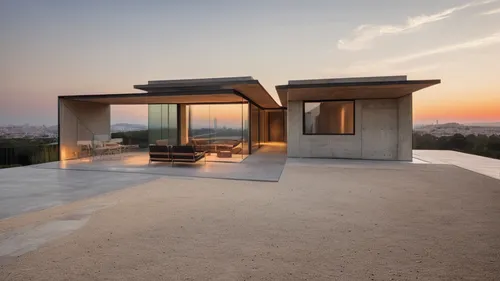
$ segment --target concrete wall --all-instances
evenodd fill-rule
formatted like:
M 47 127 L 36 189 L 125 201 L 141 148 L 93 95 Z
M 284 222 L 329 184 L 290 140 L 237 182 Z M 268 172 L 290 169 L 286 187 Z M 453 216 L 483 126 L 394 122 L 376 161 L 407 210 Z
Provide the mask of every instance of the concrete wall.
M 411 160 L 411 134 L 412 130 L 411 111 L 411 95 L 400 99 L 359 100 L 355 101 L 355 118 L 354 135 L 303 135 L 302 129 L 303 125 L 303 108 L 302 101 L 288 101 L 287 126 L 288 130 L 287 141 L 288 157 L 295 157 L 341 158 L 358 159 L 399 160 Z
M 398 146 L 398 107 L 397 100 L 393 99 L 385 99 L 381 100 L 365 100 L 361 101 L 362 107 L 362 113 L 361 124 L 362 128 L 361 135 L 361 141 L 362 148 L 361 159 L 388 160 L 397 160 Z
M 411 161 L 413 157 L 412 155 L 413 135 L 413 126 L 412 99 L 412 95 L 408 95 L 398 99 L 398 160 Z
M 78 157 L 79 149 L 77 145 L 77 141 L 92 141 L 95 134 L 96 135 L 105 135 L 110 136 L 110 105 L 98 103 L 60 99 L 59 100 L 59 122 L 60 158 L 62 160 L 73 159 Z
M 303 108 L 302 101 L 289 101 L 287 114 L 288 134 L 287 141 L 288 157 L 309 157 L 332 158 L 352 158 L 357 159 L 361 158 L 361 123 L 357 120 L 361 120 L 362 102 L 355 102 L 355 135 L 303 135 L 303 121 L 302 117 L 303 113 Z

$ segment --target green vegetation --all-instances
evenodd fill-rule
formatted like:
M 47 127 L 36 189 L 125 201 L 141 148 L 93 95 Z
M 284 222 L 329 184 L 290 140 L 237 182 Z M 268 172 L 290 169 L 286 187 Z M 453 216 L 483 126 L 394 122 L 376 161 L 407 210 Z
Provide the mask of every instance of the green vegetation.
M 0 136 L 0 147 L 20 147 L 33 146 L 37 146 L 46 144 L 57 143 L 57 138 L 1 138 Z
M 11 139 L 6 142 L 3 139 L 0 145 L 0 168 L 6 168 L 16 166 L 23 166 L 48 162 L 57 161 L 58 159 L 58 144 L 53 142 L 49 143 L 46 139 L 39 140 L 33 139 L 34 140 L 18 139 Z
M 122 138 L 123 140 L 123 144 L 128 145 L 138 145 L 142 148 L 146 148 L 150 145 L 148 140 L 149 136 L 148 134 L 148 130 L 142 130 L 140 131 L 116 132 L 111 134 L 111 138 Z
M 464 136 L 460 134 L 439 137 L 428 134 L 424 134 L 416 132 L 413 135 L 413 149 L 440 150 L 452 150 L 472 154 L 493 158 L 500 159 L 500 135 L 470 135 Z M 0 168 L 14 167 L 49 162 L 58 160 L 58 149 L 57 139 L 31 139 L 27 138 L 5 139 L 0 139 Z M 136 144 L 144 148 L 148 147 L 148 130 L 142 130 L 136 131 L 112 133 L 112 138 L 122 138 L 124 144 Z M 229 136 L 241 134 L 241 130 L 224 129 L 217 132 L 217 136 Z M 209 133 L 209 129 L 196 129 L 194 133 L 201 135 Z
M 460 134 L 456 134 L 452 136 L 447 136 L 437 137 L 429 134 L 413 133 L 413 149 L 440 150 L 452 150 L 472 154 L 498 159 L 500 159 L 500 135 L 493 135 L 489 136 L 483 135 L 470 135 L 464 136 Z

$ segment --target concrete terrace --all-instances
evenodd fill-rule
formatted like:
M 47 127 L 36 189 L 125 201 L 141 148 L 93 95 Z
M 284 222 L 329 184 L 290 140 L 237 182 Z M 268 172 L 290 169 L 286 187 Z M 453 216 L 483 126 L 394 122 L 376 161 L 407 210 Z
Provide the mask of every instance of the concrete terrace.
M 177 176 L 129 171 L 74 169 L 51 167 L 26 167 L 0 171 L 0 212 L 5 218 L 5 202 L 9 202 L 15 216 L 0 221 L 0 280 L 79 280 L 98 279 L 121 280 L 148 280 L 167 279 L 190 280 L 416 280 L 495 280 L 500 273 L 500 181 L 447 163 L 432 164 L 420 151 L 414 151 L 421 158 L 417 163 L 353 160 L 311 159 L 288 159 L 285 164 L 278 154 L 266 154 L 283 167 L 276 181 L 220 179 L 190 176 Z M 262 165 L 258 158 L 249 158 L 242 163 L 225 165 Z M 35 207 L 37 197 L 52 204 Z M 15 205 L 30 207 L 16 209 Z M 482 165 L 478 158 L 475 165 Z
M 267 143 L 254 154 L 250 155 L 239 163 L 210 162 L 200 161 L 194 164 L 188 163 L 173 163 L 157 162 L 149 163 L 149 156 L 148 152 L 143 152 L 127 154 L 123 156 L 107 156 L 102 159 L 97 159 L 93 161 L 86 159 L 46 163 L 32 166 L 33 168 L 44 169 L 55 169 L 89 171 L 113 172 L 147 174 L 164 176 L 187 177 L 194 177 L 224 179 L 260 181 L 278 181 L 280 177 L 284 167 L 286 159 L 286 145 L 282 143 Z
M 208 178 L 253 181 L 278 182 L 284 168 L 286 159 L 285 152 L 286 146 L 281 143 L 268 143 L 259 150 L 239 163 L 231 163 L 201 162 L 194 164 L 185 164 L 181 163 L 172 165 L 168 163 L 155 162 L 150 164 L 147 152 L 132 153 L 122 156 L 112 156 L 92 161 L 85 159 L 46 163 L 32 166 L 0 170 L 0 219 L 65 204 L 105 193 L 151 181 L 166 176 L 173 177 Z
M 438 164 L 446 164 L 453 165 L 500 180 L 500 160 L 493 159 L 479 156 L 451 151 L 425 150 L 414 150 L 413 155 L 414 159 L 423 161 L 427 163 Z
M 85 159 L 54 162 L 17 168 L 0 170 L 0 186 L 2 190 L 0 197 L 0 219 L 61 205 L 152 181 L 162 177 L 186 178 L 205 178 L 231 180 L 273 182 L 279 181 L 286 163 L 288 167 L 313 167 L 344 169 L 367 169 L 396 170 L 407 169 L 417 164 L 433 164 L 428 166 L 432 169 L 436 165 L 452 165 L 496 179 L 500 179 L 500 160 L 493 159 L 450 151 L 436 151 L 414 150 L 413 162 L 307 158 L 286 158 L 285 154 L 286 146 L 281 143 L 267 143 L 256 153 L 248 157 L 239 163 L 204 162 L 193 164 L 148 163 L 148 152 L 127 153 L 123 156 L 112 156 L 92 161 Z

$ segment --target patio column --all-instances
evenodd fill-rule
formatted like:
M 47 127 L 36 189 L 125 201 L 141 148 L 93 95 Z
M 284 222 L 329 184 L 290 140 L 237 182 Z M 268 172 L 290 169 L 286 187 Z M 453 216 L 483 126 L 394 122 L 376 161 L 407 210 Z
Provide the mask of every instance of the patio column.
M 402 97 L 398 99 L 398 160 L 405 161 L 412 161 L 413 156 L 412 153 L 413 128 L 412 109 L 412 94 Z
M 189 125 L 188 110 L 187 105 L 183 104 L 179 104 L 179 135 L 180 145 L 184 145 L 188 143 L 189 141 L 188 131 L 189 129 Z

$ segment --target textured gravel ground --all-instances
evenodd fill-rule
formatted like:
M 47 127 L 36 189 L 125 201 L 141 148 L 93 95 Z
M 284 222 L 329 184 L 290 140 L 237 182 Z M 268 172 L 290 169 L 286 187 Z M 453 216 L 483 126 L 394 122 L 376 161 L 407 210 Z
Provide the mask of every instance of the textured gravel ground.
M 279 183 L 272 183 L 203 179 L 162 178 L 155 181 L 85 200 L 0 221 L 0 280 L 417 280 L 496 280 L 500 274 L 500 181 L 455 167 L 443 165 L 380 165 L 372 169 L 354 163 L 349 165 L 287 165 Z

